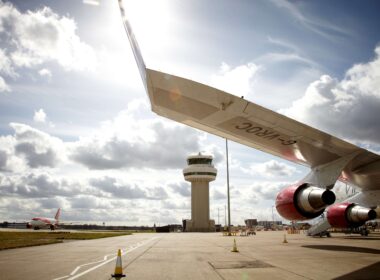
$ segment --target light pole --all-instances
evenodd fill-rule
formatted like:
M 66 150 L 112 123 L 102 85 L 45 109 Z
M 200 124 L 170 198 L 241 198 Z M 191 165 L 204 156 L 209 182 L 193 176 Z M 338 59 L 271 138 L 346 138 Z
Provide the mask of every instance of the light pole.
M 225 208 L 225 216 L 224 214 L 225 220 L 225 226 L 227 226 L 227 219 L 226 208 L 226 204 L 224 208 Z
M 231 224 L 230 207 L 230 196 L 229 179 L 229 165 L 228 148 L 228 141 L 226 137 L 226 154 L 227 172 L 227 195 L 228 213 L 228 230 L 230 233 L 231 229 Z
M 272 208 L 272 220 L 273 230 L 275 228 L 274 217 L 274 209 L 273 211 L 274 207 L 273 205 Z

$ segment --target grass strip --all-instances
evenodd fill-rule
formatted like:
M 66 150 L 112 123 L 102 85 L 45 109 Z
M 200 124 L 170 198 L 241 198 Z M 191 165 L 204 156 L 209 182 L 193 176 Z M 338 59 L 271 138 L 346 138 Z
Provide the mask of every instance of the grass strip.
M 49 244 L 60 243 L 64 240 L 86 240 L 103 238 L 119 236 L 126 235 L 130 235 L 130 232 L 58 232 L 60 231 L 52 232 L 17 232 L 11 231 L 9 232 L 0 232 L 0 250 L 16 248 L 32 246 L 44 245 Z

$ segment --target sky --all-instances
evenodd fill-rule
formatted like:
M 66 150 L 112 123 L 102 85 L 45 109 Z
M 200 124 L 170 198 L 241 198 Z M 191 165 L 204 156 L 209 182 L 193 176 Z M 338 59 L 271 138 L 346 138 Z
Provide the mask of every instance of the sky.
M 57 208 L 62 207 L 62 220 L 125 225 L 162 225 L 190 218 L 190 184 L 184 180 L 182 173 L 187 156 L 200 152 L 213 155 L 218 176 L 210 185 L 210 217 L 224 225 L 226 198 L 226 169 L 225 140 L 158 116 L 152 112 L 122 23 L 117 1 L 76 0 L 58 1 L 0 1 L 0 221 L 25 221 L 35 216 L 53 217 Z M 149 67 L 216 87 L 288 116 L 374 152 L 380 153 L 380 20 L 377 13 L 380 9 L 380 1 L 368 1 L 206 0 L 125 1 L 124 5 L 130 18 L 145 61 Z M 283 188 L 303 178 L 309 169 L 229 141 L 232 224 L 243 224 L 245 218 L 257 218 L 261 220 L 281 219 L 273 207 L 276 194 Z M 333 189 L 344 196 L 346 185 L 338 185 Z

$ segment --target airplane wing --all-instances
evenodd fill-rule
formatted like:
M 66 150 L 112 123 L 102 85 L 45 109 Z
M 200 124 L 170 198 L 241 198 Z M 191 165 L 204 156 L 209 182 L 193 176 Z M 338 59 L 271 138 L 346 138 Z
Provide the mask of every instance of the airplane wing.
M 364 190 L 380 189 L 380 156 L 335 137 L 244 99 L 200 83 L 187 79 L 151 69 L 145 65 L 138 45 L 123 8 L 121 0 L 119 1 L 124 24 L 145 87 L 151 103 L 152 110 L 157 114 L 204 131 L 226 138 L 296 163 L 302 164 L 313 168 L 353 154 L 357 154 L 344 168 L 340 179 L 356 185 Z
M 241 98 L 211 87 L 189 80 L 147 68 L 147 89 L 153 111 L 160 115 L 202 130 L 237 142 L 288 160 L 297 163 L 313 167 L 329 163 L 339 158 L 355 153 L 360 153 L 347 166 L 343 172 L 345 178 L 341 178 L 353 183 L 364 189 L 380 189 L 380 156 L 351 144 L 345 141 L 323 132 Z

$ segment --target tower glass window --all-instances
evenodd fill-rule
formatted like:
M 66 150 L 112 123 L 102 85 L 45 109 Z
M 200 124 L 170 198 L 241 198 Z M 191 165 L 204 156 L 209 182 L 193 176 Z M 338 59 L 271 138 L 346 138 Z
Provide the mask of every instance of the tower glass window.
M 188 164 L 189 165 L 198 164 L 202 164 L 211 165 L 212 163 L 212 159 L 206 158 L 191 158 L 187 160 Z

